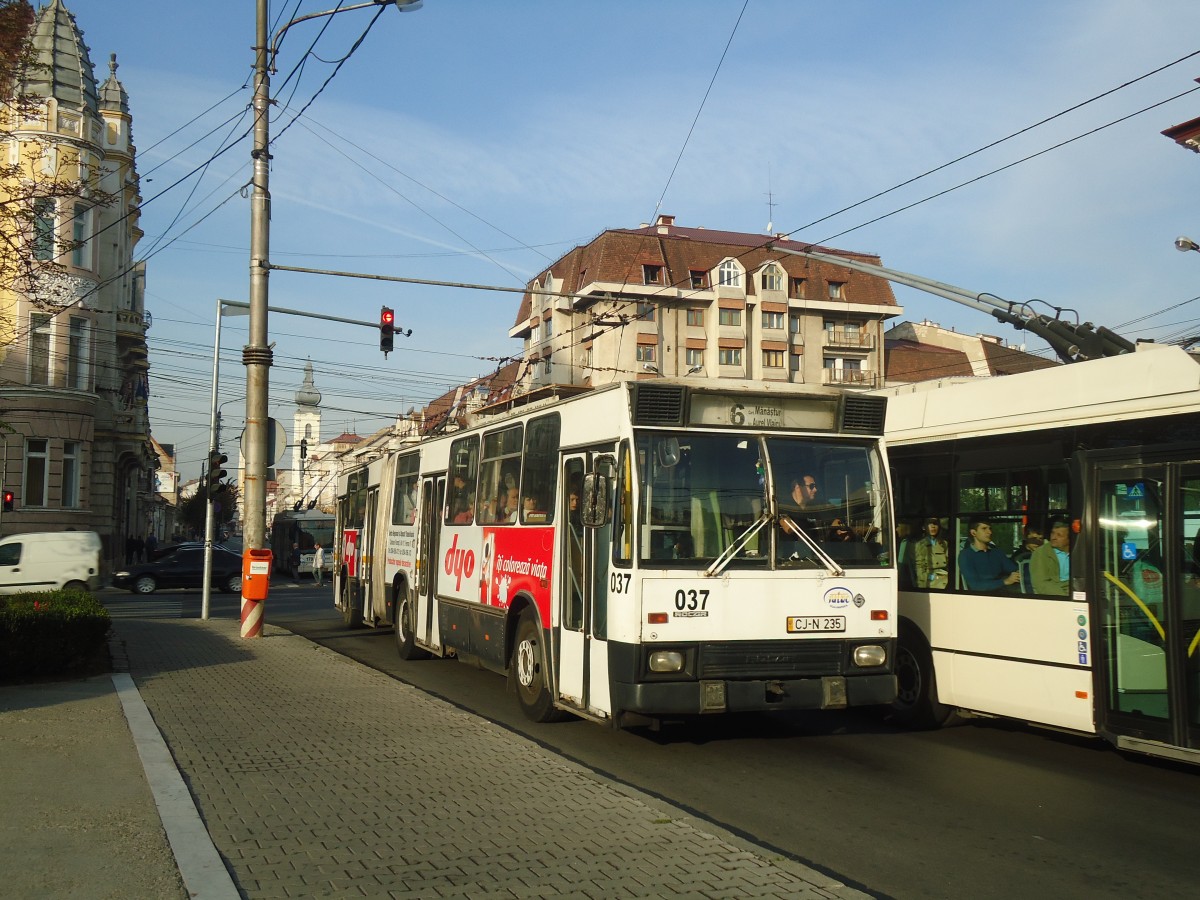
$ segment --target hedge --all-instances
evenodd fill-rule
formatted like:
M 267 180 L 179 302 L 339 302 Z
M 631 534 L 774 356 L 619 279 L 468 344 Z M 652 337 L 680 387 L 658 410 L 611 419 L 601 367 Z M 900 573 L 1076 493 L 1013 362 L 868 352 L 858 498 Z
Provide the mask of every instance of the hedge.
M 8 679 L 69 673 L 90 661 L 104 645 L 110 628 L 109 613 L 97 599 L 86 591 L 62 590 L 0 596 L 0 679 Z

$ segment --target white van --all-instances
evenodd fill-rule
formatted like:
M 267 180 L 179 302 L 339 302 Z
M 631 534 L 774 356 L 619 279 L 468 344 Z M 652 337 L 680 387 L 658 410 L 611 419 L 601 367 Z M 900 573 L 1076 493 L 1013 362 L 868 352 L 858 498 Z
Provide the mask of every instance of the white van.
M 10 594 L 29 591 L 47 591 L 65 588 L 95 591 L 100 587 L 100 569 L 101 539 L 97 533 L 90 531 L 65 531 L 18 534 L 0 539 L 0 594 Z

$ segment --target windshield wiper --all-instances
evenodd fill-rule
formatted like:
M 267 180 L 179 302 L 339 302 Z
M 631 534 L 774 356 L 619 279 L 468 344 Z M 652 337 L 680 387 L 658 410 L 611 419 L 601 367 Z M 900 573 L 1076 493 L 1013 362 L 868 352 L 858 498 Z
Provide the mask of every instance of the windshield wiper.
M 749 543 L 750 539 L 762 529 L 765 525 L 771 521 L 771 516 L 768 510 L 764 509 L 760 518 L 749 526 L 704 570 L 705 577 L 712 577 L 720 574 L 732 559 Z
M 831 574 L 837 577 L 844 576 L 845 571 L 835 560 L 822 550 L 818 543 L 802 529 L 785 513 L 780 513 L 778 518 L 781 526 L 795 534 L 801 541 L 805 543 Z

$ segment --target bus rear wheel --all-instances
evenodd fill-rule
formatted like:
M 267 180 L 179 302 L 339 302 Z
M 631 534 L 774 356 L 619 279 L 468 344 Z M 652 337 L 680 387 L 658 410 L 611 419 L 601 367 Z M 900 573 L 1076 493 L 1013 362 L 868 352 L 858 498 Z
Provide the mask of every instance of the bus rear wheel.
M 520 706 L 526 717 L 535 722 L 548 722 L 562 719 L 562 713 L 554 707 L 548 684 L 543 636 L 537 617 L 531 608 L 527 608 L 519 615 L 512 659 L 510 664 Z
M 407 661 L 421 659 L 428 657 L 428 652 L 417 647 L 415 643 L 415 607 L 406 596 L 406 592 L 402 589 L 396 599 L 393 613 L 395 642 L 399 658 Z
M 902 632 L 897 645 L 895 668 L 897 683 L 897 696 L 891 705 L 889 720 L 903 727 L 921 729 L 935 729 L 952 723 L 957 718 L 953 708 L 936 701 L 936 681 L 931 652 L 923 640 L 909 632 Z

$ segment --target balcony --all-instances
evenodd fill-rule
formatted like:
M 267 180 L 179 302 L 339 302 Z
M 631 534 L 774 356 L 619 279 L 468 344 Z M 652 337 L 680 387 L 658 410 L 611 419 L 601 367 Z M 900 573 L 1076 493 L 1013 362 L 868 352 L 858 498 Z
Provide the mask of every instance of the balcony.
M 877 387 L 878 373 L 867 370 L 836 368 L 824 368 L 823 373 L 823 384 L 838 386 L 852 386 L 867 389 Z
M 859 332 L 849 332 L 834 330 L 825 330 L 824 335 L 824 347 L 832 349 L 860 351 L 867 352 L 875 349 L 875 337 L 873 333 Z

